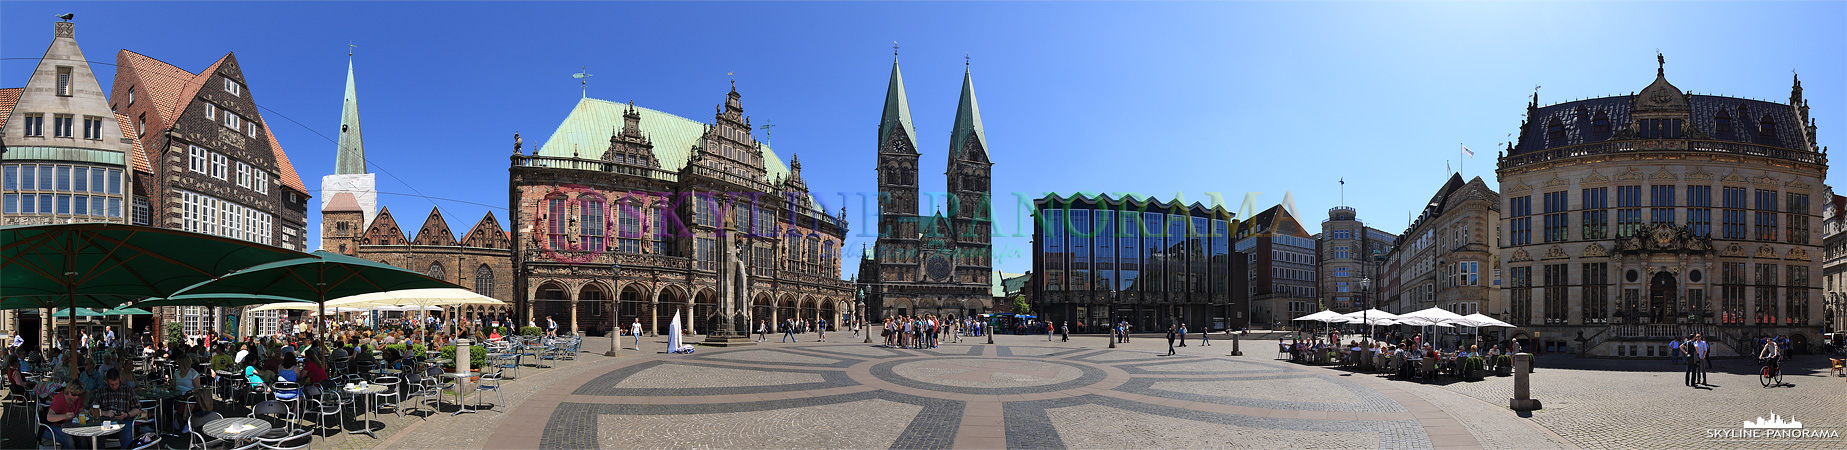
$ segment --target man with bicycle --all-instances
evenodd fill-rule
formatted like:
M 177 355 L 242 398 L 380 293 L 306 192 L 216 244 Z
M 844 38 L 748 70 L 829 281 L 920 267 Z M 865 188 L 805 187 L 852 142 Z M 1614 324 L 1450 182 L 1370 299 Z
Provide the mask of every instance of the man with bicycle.
M 1758 355 L 1761 364 L 1765 366 L 1765 370 L 1764 374 L 1766 378 L 1779 374 L 1780 368 L 1780 360 L 1782 356 L 1781 348 L 1775 340 L 1766 338 L 1762 340 L 1763 346 Z

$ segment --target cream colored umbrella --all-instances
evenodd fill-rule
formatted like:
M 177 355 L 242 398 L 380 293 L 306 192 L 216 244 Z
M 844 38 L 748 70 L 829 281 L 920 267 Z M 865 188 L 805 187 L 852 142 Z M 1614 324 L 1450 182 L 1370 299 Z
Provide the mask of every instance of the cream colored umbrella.
M 349 307 L 364 308 L 414 306 L 420 307 L 437 306 L 486 305 L 505 305 L 505 302 L 464 289 L 454 288 L 434 288 L 430 289 L 413 289 L 368 293 L 330 300 L 325 304 L 329 307 Z M 419 331 L 424 327 L 418 326 Z

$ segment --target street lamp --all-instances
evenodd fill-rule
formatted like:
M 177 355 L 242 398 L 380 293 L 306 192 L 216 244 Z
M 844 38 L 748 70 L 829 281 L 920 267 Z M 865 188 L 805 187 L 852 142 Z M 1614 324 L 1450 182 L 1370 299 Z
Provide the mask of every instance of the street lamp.
M 1108 348 L 1116 348 L 1116 342 L 1119 337 L 1115 334 L 1121 331 L 1117 327 L 1118 321 L 1114 320 L 1114 306 L 1118 292 L 1117 288 L 1111 287 L 1110 296 L 1105 316 L 1112 319 L 1107 325 L 1110 330 Z
M 1372 283 L 1369 277 L 1362 277 L 1358 282 L 1361 293 L 1361 299 L 1360 306 L 1362 309 L 1362 322 L 1368 325 L 1368 333 L 1362 341 L 1362 344 L 1367 352 L 1367 356 L 1361 360 L 1361 366 L 1370 368 L 1373 358 L 1373 348 L 1370 341 L 1374 331 L 1373 326 L 1369 319 L 1370 306 L 1368 302 L 1371 285 Z
M 604 355 L 608 357 L 616 357 L 620 356 L 619 349 L 619 333 L 620 325 L 619 321 L 620 299 L 622 290 L 620 290 L 620 282 L 622 278 L 620 270 L 622 266 L 618 263 L 612 263 L 610 266 L 612 273 L 617 280 L 618 290 L 615 301 L 616 307 L 612 309 L 611 313 L 612 319 L 611 326 L 607 331 L 610 341 L 610 348 Z

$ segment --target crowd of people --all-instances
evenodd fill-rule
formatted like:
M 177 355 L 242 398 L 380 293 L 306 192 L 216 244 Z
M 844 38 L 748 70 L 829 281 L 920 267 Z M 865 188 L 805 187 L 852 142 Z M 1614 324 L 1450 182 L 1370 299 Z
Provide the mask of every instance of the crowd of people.
M 930 314 L 916 316 L 902 315 L 885 319 L 881 328 L 884 347 L 918 349 L 935 348 L 945 340 L 954 343 L 959 343 L 963 337 L 982 336 L 984 323 L 978 320 L 966 318 L 942 317 Z

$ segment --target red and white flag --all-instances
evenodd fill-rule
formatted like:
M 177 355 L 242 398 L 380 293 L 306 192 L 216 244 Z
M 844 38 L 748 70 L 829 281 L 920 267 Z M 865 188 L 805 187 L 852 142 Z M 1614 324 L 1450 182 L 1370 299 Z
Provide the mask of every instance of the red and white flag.
M 1476 154 L 1465 145 L 1461 145 L 1461 151 L 1469 157 L 1472 157 Z

